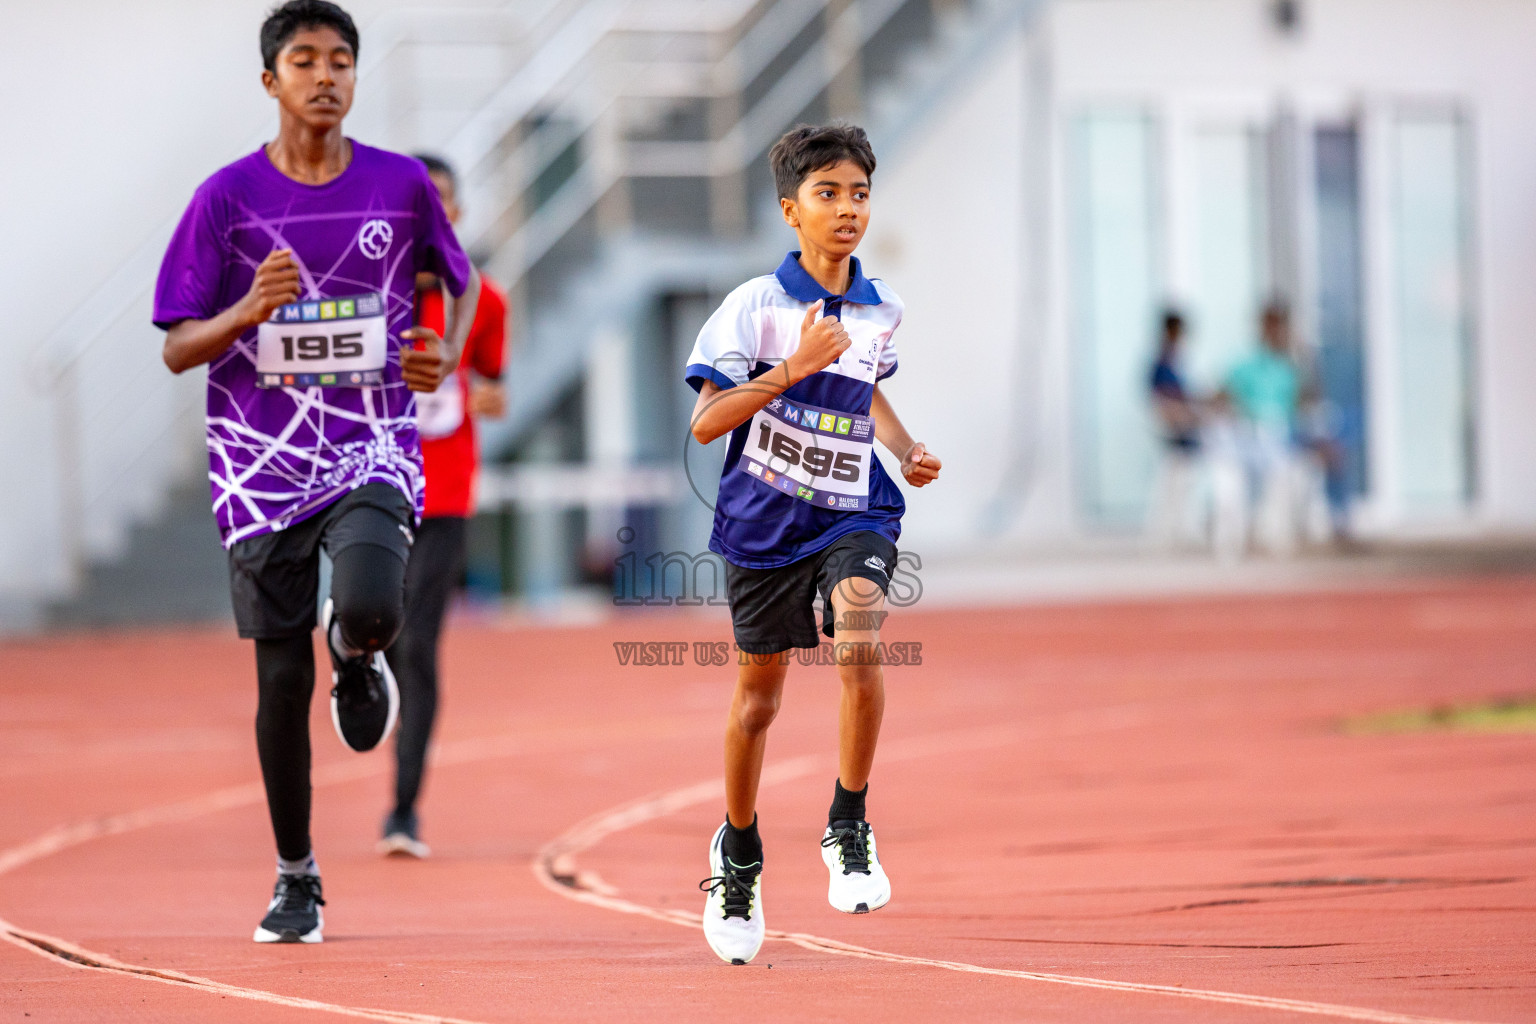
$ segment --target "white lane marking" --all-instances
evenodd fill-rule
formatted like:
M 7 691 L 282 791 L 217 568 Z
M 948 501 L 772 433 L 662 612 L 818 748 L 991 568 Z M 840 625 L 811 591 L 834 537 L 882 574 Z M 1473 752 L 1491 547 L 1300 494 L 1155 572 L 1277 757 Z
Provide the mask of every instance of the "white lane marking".
M 24 929 L 0 917 L 0 939 L 68 967 L 123 976 L 254 1001 L 396 1024 L 481 1024 L 473 1021 L 428 1014 L 348 1006 L 233 985 L 177 971 L 125 963 L 58 938 Z M 89 841 L 263 802 L 266 797 L 261 783 L 229 787 L 173 803 L 112 816 L 60 826 L 27 843 L 0 852 L 0 876 L 32 862 Z M 507 736 L 465 740 L 443 746 L 434 759 L 435 765 L 455 764 L 506 756 L 527 748 L 520 740 Z M 384 774 L 393 769 L 388 759 L 347 760 L 315 769 L 312 774 L 313 787 L 341 784 Z
M 32 953 L 77 969 L 104 972 L 251 1000 L 399 1024 L 479 1024 L 473 1021 L 407 1012 L 345 1006 L 232 985 L 177 971 L 127 964 L 56 937 L 30 931 L 0 917 L 0 939 Z M 0 851 L 0 875 L 85 842 L 264 802 L 265 794 L 262 784 L 254 783 L 228 787 L 172 803 L 56 827 L 29 842 Z M 433 766 L 446 766 L 500 758 L 542 749 L 552 743 L 557 750 L 570 738 L 561 730 L 553 730 L 532 741 L 512 734 L 462 739 L 441 745 L 433 751 Z M 393 769 L 389 759 L 344 760 L 313 769 L 312 787 L 335 785 L 383 775 Z M 582 881 L 596 881 L 591 887 L 600 891 L 606 887 L 589 876 Z M 633 722 L 614 727 L 633 732 Z M 592 736 L 592 730 L 584 727 L 581 735 Z
M 715 779 L 640 798 L 584 820 L 542 847 L 531 868 L 544 888 L 577 902 L 686 927 L 702 929 L 701 913 L 652 907 L 622 898 L 607 884 L 601 892 L 583 888 L 584 875 L 575 857 L 611 835 L 703 803 L 724 799 L 723 779 Z M 1177 997 L 1201 1001 L 1384 1024 L 1484 1024 L 1479 1022 L 1398 1013 L 1391 1011 L 1295 999 L 1029 971 L 1011 970 L 881 951 L 806 933 L 767 929 L 766 937 L 816 952 L 969 973 L 1109 991 Z M 881 763 L 1000 745 L 1020 739 L 1020 730 L 1007 728 L 943 733 L 887 745 L 881 751 Z M 796 780 L 826 769 L 833 759 L 816 755 L 808 755 L 765 766 L 760 785 L 764 786 Z
M 426 1014 L 348 1006 L 232 985 L 173 970 L 150 968 L 125 963 L 57 938 L 21 929 L 0 918 L 0 939 L 59 964 L 77 969 L 123 976 L 247 1000 L 395 1024 L 481 1024 L 477 1022 Z

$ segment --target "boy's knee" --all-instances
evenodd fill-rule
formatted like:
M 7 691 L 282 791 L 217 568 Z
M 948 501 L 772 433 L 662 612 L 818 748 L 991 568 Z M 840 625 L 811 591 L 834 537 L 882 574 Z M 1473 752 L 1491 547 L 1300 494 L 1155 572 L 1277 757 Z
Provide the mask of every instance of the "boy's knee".
M 259 706 L 266 708 L 289 706 L 307 709 L 313 689 L 315 677 L 315 662 L 310 636 L 306 634 L 295 638 L 256 641 L 256 654 Z
M 845 691 L 851 691 L 855 697 L 883 689 L 883 672 L 881 664 L 874 655 L 878 648 L 873 644 L 848 644 L 847 657 L 838 664 L 839 679 Z
M 403 609 L 400 601 L 393 602 L 379 594 L 359 599 L 354 599 L 344 606 L 338 603 L 336 613 L 342 639 L 349 647 L 373 653 L 388 648 L 399 633 L 403 620 Z
M 765 731 L 774 720 L 779 710 L 780 702 L 779 696 L 747 692 L 741 695 L 737 704 L 737 719 L 741 730 L 750 735 L 754 735 Z
M 357 544 L 333 555 L 334 568 L 331 591 L 342 640 L 349 648 L 373 652 L 385 649 L 395 640 L 403 624 L 405 564 L 393 552 L 368 544 Z

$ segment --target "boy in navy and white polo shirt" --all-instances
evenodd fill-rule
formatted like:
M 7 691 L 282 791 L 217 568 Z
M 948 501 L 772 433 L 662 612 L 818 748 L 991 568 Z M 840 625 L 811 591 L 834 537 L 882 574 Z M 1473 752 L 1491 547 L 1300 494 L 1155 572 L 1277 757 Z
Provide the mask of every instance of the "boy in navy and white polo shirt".
M 711 839 L 704 930 L 711 948 L 728 963 L 746 963 L 755 956 L 765 935 L 760 886 L 764 858 L 754 811 L 768 728 L 776 714 L 787 670 L 786 650 L 819 646 L 814 606 L 822 604 L 822 632 L 835 639 L 841 688 L 839 772 L 821 852 L 830 874 L 829 901 L 842 912 L 863 913 L 883 907 L 891 895 L 864 808 L 884 703 L 883 676 L 877 652 L 885 595 L 895 563 L 904 499 L 873 453 L 874 439 L 900 458 L 903 477 L 918 488 L 937 478 L 941 462 L 908 434 L 877 385 L 898 367 L 892 336 L 901 319 L 902 303 L 882 281 L 866 278 L 853 254 L 867 226 L 874 156 L 862 128 L 799 126 L 780 139 L 769 154 L 783 215 L 801 244 L 773 274 L 751 280 L 732 292 L 701 330 L 684 375 L 699 392 L 691 431 L 702 444 L 731 433 L 709 547 L 724 557 L 735 638 L 742 655 L 726 737 L 726 820 Z

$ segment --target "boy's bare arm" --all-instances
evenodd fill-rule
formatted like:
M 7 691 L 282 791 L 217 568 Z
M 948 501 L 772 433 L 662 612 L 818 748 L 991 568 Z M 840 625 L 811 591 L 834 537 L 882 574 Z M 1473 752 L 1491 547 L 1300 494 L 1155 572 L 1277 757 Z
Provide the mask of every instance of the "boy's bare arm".
M 849 346 L 850 341 L 840 321 L 829 317 L 820 317 L 823 302 L 819 300 L 807 310 L 802 326 L 800 343 L 795 352 L 772 370 L 737 387 L 724 389 L 707 380 L 702 386 L 691 419 L 691 433 L 702 444 L 707 444 L 744 423 L 785 390 L 836 361 Z
M 711 381 L 703 381 L 691 418 L 691 433 L 700 444 L 707 444 L 722 436 L 749 419 L 792 384 L 782 363 L 763 375 L 736 387 L 725 389 Z
M 268 319 L 278 307 L 297 300 L 300 288 L 298 267 L 288 248 L 270 252 L 257 268 L 247 294 L 229 308 L 206 320 L 186 319 L 171 326 L 167 332 L 162 353 L 164 362 L 172 372 L 178 374 L 216 359 L 246 330 Z
M 901 459 L 901 472 L 908 483 L 915 487 L 921 487 L 937 479 L 943 463 L 929 451 L 923 443 L 914 440 L 896 415 L 894 408 L 876 384 L 871 405 L 871 415 L 874 420 L 876 437 L 890 451 Z
M 457 368 L 472 324 L 480 292 L 480 274 L 471 266 L 471 274 L 462 296 L 455 297 L 450 293 L 444 295 L 444 335 L 440 337 L 430 328 L 418 326 L 401 332 L 401 338 L 421 344 L 403 349 L 401 353 L 402 377 L 410 391 L 432 392 Z

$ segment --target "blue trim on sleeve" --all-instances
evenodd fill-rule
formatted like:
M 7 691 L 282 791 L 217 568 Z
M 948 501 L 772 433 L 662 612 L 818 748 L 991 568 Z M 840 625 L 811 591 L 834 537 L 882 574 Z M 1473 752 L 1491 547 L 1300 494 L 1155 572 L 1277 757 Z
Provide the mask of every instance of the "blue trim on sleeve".
M 889 368 L 884 371 L 879 373 L 876 378 L 876 382 L 883 380 L 893 375 L 896 371 L 900 363 L 893 363 Z
M 685 381 L 697 391 L 701 391 L 702 381 L 707 380 L 711 381 L 723 389 L 729 389 L 737 386 L 737 382 L 707 364 L 696 363 L 688 365 L 685 371 Z

